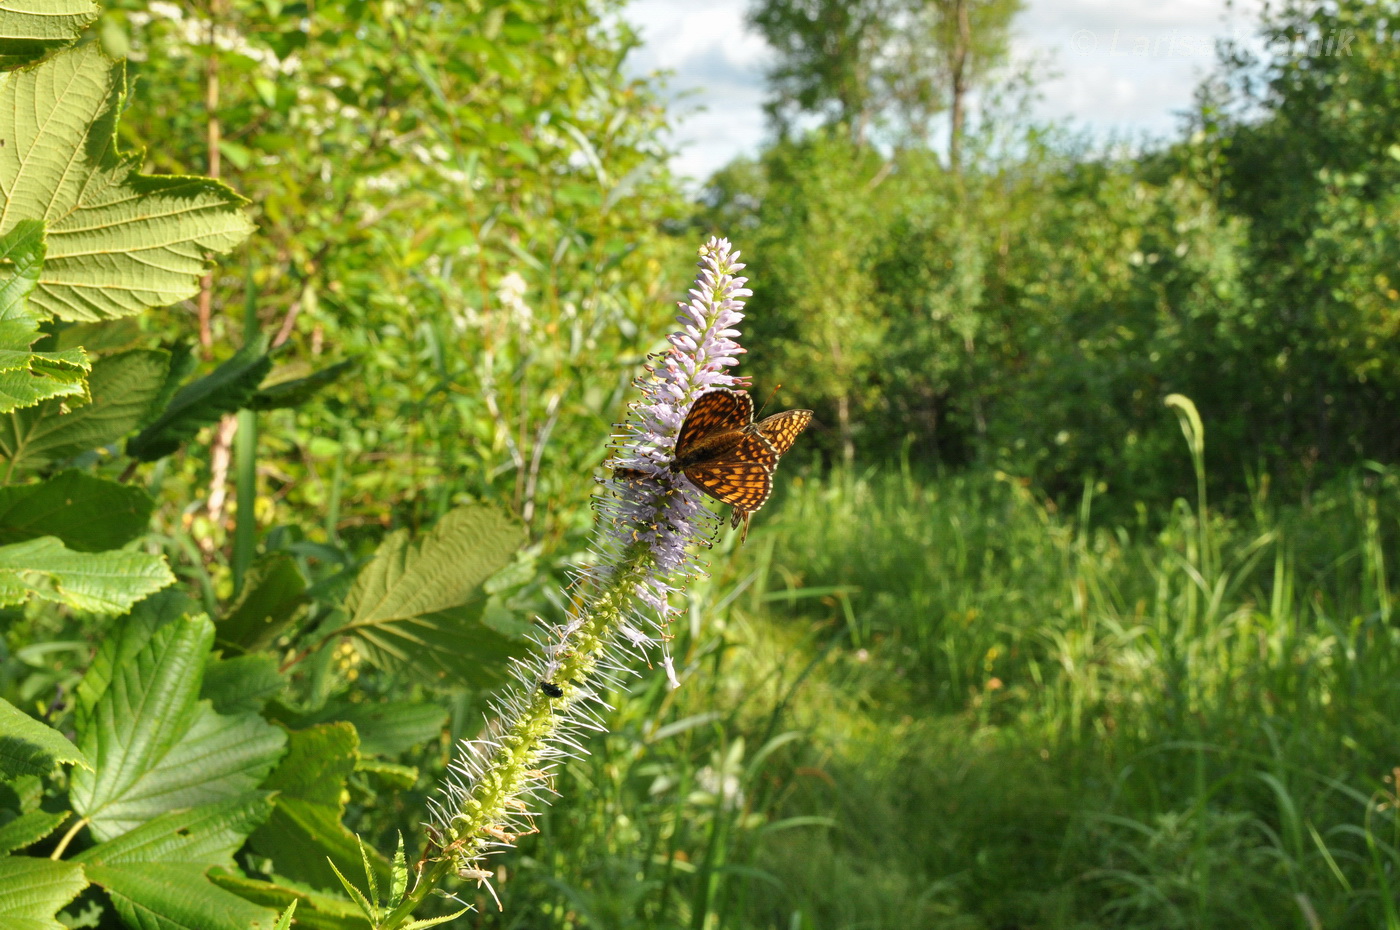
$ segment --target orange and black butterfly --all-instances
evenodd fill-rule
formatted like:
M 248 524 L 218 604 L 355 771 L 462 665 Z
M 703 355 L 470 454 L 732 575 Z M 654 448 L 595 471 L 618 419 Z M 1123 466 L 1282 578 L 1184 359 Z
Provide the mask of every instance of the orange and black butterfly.
M 671 472 L 681 472 L 703 492 L 733 507 L 731 526 L 736 527 L 743 521 L 745 540 L 751 515 L 762 507 L 771 494 L 773 474 L 780 458 L 809 424 L 813 415 L 811 410 L 788 410 L 754 423 L 752 399 L 744 392 L 720 387 L 701 395 L 692 405 L 683 422 L 675 444 L 674 457 L 669 467 Z

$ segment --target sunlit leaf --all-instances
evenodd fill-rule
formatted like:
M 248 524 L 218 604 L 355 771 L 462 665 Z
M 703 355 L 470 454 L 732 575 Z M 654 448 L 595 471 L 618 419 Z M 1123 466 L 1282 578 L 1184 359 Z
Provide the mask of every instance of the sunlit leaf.
M 66 926 L 55 918 L 55 914 L 75 898 L 88 884 L 83 867 L 75 863 L 24 856 L 0 857 L 0 926 L 17 930 L 66 930 Z
M 169 354 L 161 350 L 132 350 L 101 359 L 94 364 L 87 383 L 91 401 L 80 404 L 74 401 L 50 400 L 0 419 L 0 452 L 12 461 L 14 467 L 37 468 L 114 442 L 133 430 L 146 418 L 153 400 L 159 392 L 169 365 Z
M 0 774 L 7 778 L 25 774 L 42 776 L 48 775 L 58 763 L 75 764 L 92 769 L 83 753 L 58 731 L 24 713 L 6 700 L 0 697 Z
M 90 0 L 0 0 L 0 70 L 10 70 L 37 60 L 50 51 L 72 43 L 87 25 L 99 16 L 99 7 Z
M 76 552 L 65 548 L 58 538 L 43 537 L 0 547 L 0 605 L 17 604 L 34 597 L 96 613 L 109 614 L 123 613 L 146 596 L 173 583 L 175 579 L 163 556 L 134 551 Z
M 89 818 L 93 834 L 101 840 L 119 836 L 171 810 L 201 806 L 246 794 L 256 788 L 283 752 L 285 734 L 255 715 L 227 716 L 216 713 L 207 701 L 198 701 L 203 668 L 213 637 L 213 626 L 204 616 L 171 621 L 155 629 L 133 655 L 131 637 L 99 652 L 82 687 L 79 744 L 98 767 L 96 774 L 77 773 L 70 792 L 75 810 Z M 112 663 L 120 656 L 126 656 L 119 666 Z
M 96 43 L 59 53 L 36 68 L 0 75 L 0 188 L 11 195 L 0 215 L 0 235 L 25 218 L 46 222 L 49 252 L 31 304 L 44 315 L 69 320 L 95 320 L 132 315 L 146 308 L 165 306 L 195 294 L 211 254 L 230 250 L 253 230 L 240 197 L 216 181 L 193 177 L 143 176 L 137 173 L 141 153 L 116 153 L 116 124 L 128 91 L 124 65 L 107 60 Z
M 29 348 L 39 337 L 38 320 L 28 312 L 27 301 L 40 277 L 44 254 L 43 225 L 40 221 L 23 221 L 0 239 L 0 268 L 11 272 L 0 276 L 0 412 L 31 406 L 51 397 L 81 396 L 86 393 L 85 379 L 92 366 L 83 348 L 72 348 L 55 352 L 34 352 Z
M 356 637 L 375 664 L 394 668 L 412 664 L 441 677 L 448 676 L 474 684 L 498 679 L 506 657 L 521 649 L 521 644 L 494 631 L 479 621 L 485 600 L 482 583 L 507 564 L 524 539 L 523 527 L 497 510 L 483 505 L 468 505 L 451 511 L 417 542 L 411 542 L 405 530 L 388 535 L 369 564 L 359 574 L 345 601 L 352 618 L 343 631 Z

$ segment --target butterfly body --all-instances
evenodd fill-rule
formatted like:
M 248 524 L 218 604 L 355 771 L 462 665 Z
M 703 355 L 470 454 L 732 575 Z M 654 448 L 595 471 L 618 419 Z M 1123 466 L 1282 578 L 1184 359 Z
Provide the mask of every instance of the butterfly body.
M 681 472 L 702 491 L 734 508 L 732 525 L 737 527 L 741 520 L 745 522 L 745 536 L 749 517 L 767 501 L 772 489 L 772 477 L 778 461 L 811 421 L 811 410 L 786 410 L 755 423 L 751 398 L 744 392 L 720 388 L 701 395 L 693 404 L 681 426 L 669 470 L 674 473 Z

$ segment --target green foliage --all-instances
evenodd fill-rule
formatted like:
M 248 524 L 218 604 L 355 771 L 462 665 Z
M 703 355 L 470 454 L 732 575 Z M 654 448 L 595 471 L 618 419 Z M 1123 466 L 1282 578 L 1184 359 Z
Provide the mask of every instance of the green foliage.
M 0 235 L 25 219 L 46 221 L 47 254 L 42 275 L 30 299 L 38 313 L 66 320 L 99 320 L 125 316 L 193 296 L 210 254 L 227 251 L 246 238 L 253 228 L 240 206 L 246 202 L 218 183 L 203 178 L 146 176 L 135 173 L 141 156 L 116 154 L 116 122 L 127 94 L 125 66 L 108 61 L 96 44 L 90 44 L 56 55 L 41 67 L 7 74 L 0 89 L 0 135 L 7 143 L 0 151 L 0 187 L 11 193 Z
M 258 387 L 271 369 L 272 362 L 264 346 L 255 343 L 246 345 L 210 373 L 185 385 L 173 394 L 162 412 L 126 445 L 127 454 L 139 461 L 153 461 L 171 454 L 193 438 L 201 428 L 217 423 L 224 416 L 249 405 L 257 393 Z
M 154 505 L 150 495 L 143 490 L 76 470 L 66 470 L 50 478 L 30 484 L 0 487 L 0 544 L 24 541 L 47 535 L 56 537 L 67 548 L 83 552 L 97 552 L 121 547 L 144 533 Z
M 15 225 L 0 241 L 0 263 L 13 267 L 13 275 L 0 284 L 0 413 L 27 406 L 49 398 L 85 394 L 84 375 L 91 371 L 91 363 L 82 348 L 53 352 L 33 353 L 29 348 L 39 336 L 38 323 L 27 311 L 27 301 L 40 277 L 44 259 L 43 223 L 37 220 L 25 220 Z
M 387 536 L 371 562 L 362 569 L 345 599 L 349 621 L 338 632 L 356 637 L 369 659 L 386 668 L 415 667 L 441 678 L 478 685 L 502 680 L 507 659 L 521 651 L 520 641 L 495 631 L 483 621 L 487 598 L 483 583 L 506 565 L 524 540 L 522 527 L 491 507 L 461 507 L 448 514 L 419 543 L 411 543 L 405 530 Z
M 116 442 L 149 417 L 152 402 L 158 394 L 169 365 L 169 354 L 161 350 L 134 349 L 105 357 L 95 362 L 87 383 L 88 401 L 80 405 L 54 399 L 18 412 L 0 423 L 0 451 L 9 461 L 10 475 L 17 469 L 34 470 Z
M 49 774 L 57 764 L 77 764 L 89 770 L 93 769 L 85 755 L 60 733 L 21 712 L 7 701 L 0 699 L 0 725 L 5 735 L 0 737 L 0 774 L 7 778 L 25 774 L 41 776 Z M 42 837 L 46 830 L 10 848 L 27 845 Z
M 71 44 L 80 32 L 98 16 L 99 8 L 89 0 L 9 0 L 0 11 L 0 71 L 6 71 L 31 63 L 51 51 Z
M 360 744 L 354 727 L 343 722 L 310 727 L 291 735 L 287 757 L 264 785 L 277 793 L 272 817 L 249 838 L 252 849 L 278 863 L 278 875 L 321 889 L 337 887 L 336 867 L 358 865 L 361 857 L 355 837 L 343 824 L 345 783 L 354 769 Z M 372 860 L 381 877 L 388 875 L 389 863 L 377 855 Z
M 219 618 L 217 626 L 217 641 L 222 647 L 243 652 L 255 652 L 270 647 L 295 619 L 301 608 L 308 603 L 306 582 L 292 557 L 286 553 L 269 553 L 255 562 L 245 576 L 237 598 Z
M 0 547 L 0 605 L 12 605 L 36 598 L 98 614 L 119 614 L 150 594 L 167 586 L 175 580 L 163 558 L 145 553 L 127 551 L 77 552 L 70 550 L 57 538 L 46 536 Z
M 161 461 L 150 474 L 150 490 L 128 483 L 142 463 L 179 457 L 206 429 L 239 410 L 297 411 L 352 370 L 348 362 L 311 369 L 296 361 L 272 375 L 269 341 L 250 326 L 241 349 L 205 373 L 184 339 L 155 349 L 150 328 L 115 319 L 196 295 L 211 256 L 241 242 L 252 229 L 242 197 L 209 178 L 138 175 L 141 155 L 117 152 L 118 118 L 126 107 L 127 71 L 99 51 L 118 37 L 108 21 L 101 38 L 0 79 L 0 181 L 8 196 L 0 230 L 0 443 L 8 465 L 0 492 L 0 601 L 16 621 L 0 651 L 0 690 L 0 715 L 5 733 L 0 742 L 0 883 L 24 893 L 0 892 L 0 914 L 31 927 L 60 926 L 53 914 L 83 894 L 66 919 L 153 928 L 273 926 L 274 912 L 301 903 L 298 922 L 309 926 L 364 927 L 339 894 L 335 866 L 370 865 L 399 899 L 406 893 L 407 865 L 362 854 L 344 819 L 349 795 L 366 789 L 365 774 L 411 787 L 417 769 L 387 761 L 362 767 L 360 727 L 366 752 L 399 755 L 439 736 L 445 715 L 441 708 L 405 701 L 364 700 L 329 673 L 344 655 L 346 617 L 354 630 L 430 628 L 438 646 L 461 653 L 438 663 L 472 679 L 475 661 L 520 650 L 514 639 L 480 622 L 484 614 L 501 626 L 502 601 L 482 586 L 523 541 L 519 526 L 484 507 L 463 508 L 416 546 L 401 532 L 368 565 L 348 607 L 342 601 L 358 557 L 342 550 L 269 548 L 254 560 L 257 535 L 245 539 L 246 566 L 235 597 L 205 587 L 218 627 L 179 589 L 165 555 L 142 537 L 181 487 Z M 54 33 L 35 32 L 12 3 L 0 12 L 0 59 L 11 64 L 53 51 L 90 11 L 86 6 L 50 20 Z M 46 710 L 76 744 L 14 706 L 39 707 L 46 688 L 76 681 L 75 698 Z M 48 661 L 54 651 L 79 656 L 88 638 L 100 643 L 84 675 Z M 255 484 L 239 482 L 252 530 Z M 43 632 L 72 639 L 64 645 L 25 641 Z M 309 308 L 316 294 L 309 282 L 301 292 Z M 66 775 L 58 762 L 83 767 Z
M 86 885 L 83 868 L 79 864 L 24 857 L 0 857 L 0 916 L 16 926 L 38 930 L 62 930 L 65 926 L 54 915 L 77 896 Z
M 859 4 L 797 24 L 817 109 L 848 126 L 791 138 L 716 178 L 706 219 L 744 250 L 756 292 L 745 327 L 759 393 L 779 382 L 820 417 L 810 445 L 833 458 L 1000 466 L 946 477 L 790 467 L 745 549 L 716 545 L 716 585 L 694 587 L 673 647 L 686 690 L 648 677 L 558 778 L 562 799 L 495 881 L 507 914 L 466 879 L 484 927 L 529 920 L 545 926 L 1375 926 L 1396 923 L 1393 785 L 1395 478 L 1382 468 L 1315 491 L 1330 471 L 1394 451 L 1395 63 L 1391 3 L 1282 7 L 1265 62 L 1237 61 L 1203 94 L 1193 133 L 1164 151 L 1099 157 L 983 108 L 952 172 L 927 147 L 928 122 L 998 58 L 1000 3 Z M 536 615 L 557 616 L 580 562 L 591 482 L 629 381 L 665 319 L 681 263 L 659 229 L 681 211 L 663 166 L 657 89 L 622 77 L 632 35 L 607 3 L 220 3 L 215 24 L 193 7 L 117 0 L 80 47 L 63 51 L 94 11 L 57 1 L 42 24 L 19 2 L 0 9 L 0 67 L 50 58 L 0 79 L 0 453 L 7 458 L 0 495 L 0 921 L 155 927 L 252 926 L 373 927 L 404 901 L 426 801 L 454 738 L 478 735 L 481 705 Z M 1242 469 L 1316 492 L 1286 508 L 1263 476 L 1242 494 Z M 1193 398 L 1190 458 L 1163 398 Z M 417 926 L 451 918 L 461 905 L 431 901 Z M 1350 34 L 1346 56 L 1312 40 Z M 841 31 L 837 58 L 811 36 Z M 208 264 L 244 241 L 234 269 Z M 953 23 L 968 9 L 971 46 Z

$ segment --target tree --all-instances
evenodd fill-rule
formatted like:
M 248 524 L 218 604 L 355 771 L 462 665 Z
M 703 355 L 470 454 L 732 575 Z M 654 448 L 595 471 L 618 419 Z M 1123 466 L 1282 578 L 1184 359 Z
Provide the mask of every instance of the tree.
M 934 117 L 945 111 L 950 113 L 949 164 L 958 169 L 970 95 L 1005 62 L 1011 22 L 1022 0 L 860 0 L 850 3 L 820 0 L 759 0 L 749 17 L 779 54 L 779 61 L 769 76 L 772 95 L 765 107 L 780 137 L 789 134 L 805 114 L 827 125 L 844 125 L 855 144 L 866 144 L 878 129 L 902 144 L 926 144 Z

